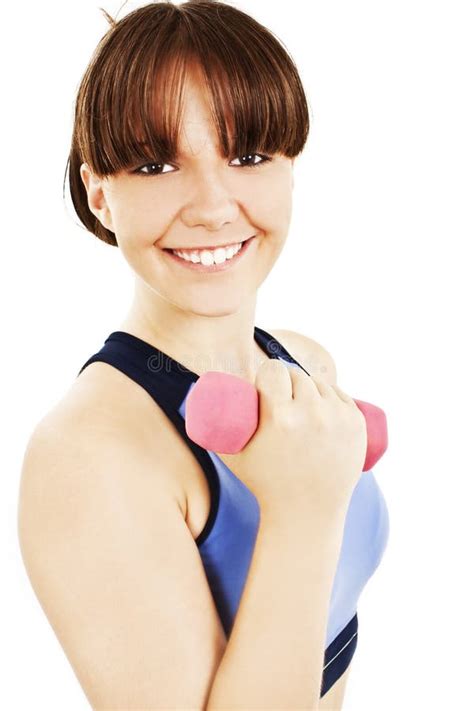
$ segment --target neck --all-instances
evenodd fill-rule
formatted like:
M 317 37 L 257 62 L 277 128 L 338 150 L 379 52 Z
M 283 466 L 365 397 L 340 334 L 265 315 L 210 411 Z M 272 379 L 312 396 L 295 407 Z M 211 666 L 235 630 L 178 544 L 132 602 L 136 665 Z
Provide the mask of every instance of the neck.
M 261 362 L 269 358 L 255 341 L 254 335 L 256 296 L 244 304 L 238 311 L 222 315 L 204 315 L 185 310 L 167 301 L 155 293 L 145 295 L 137 288 L 131 307 L 125 319 L 118 328 L 134 335 L 149 343 L 199 376 L 209 370 L 230 373 L 245 379 L 254 384 L 256 371 Z

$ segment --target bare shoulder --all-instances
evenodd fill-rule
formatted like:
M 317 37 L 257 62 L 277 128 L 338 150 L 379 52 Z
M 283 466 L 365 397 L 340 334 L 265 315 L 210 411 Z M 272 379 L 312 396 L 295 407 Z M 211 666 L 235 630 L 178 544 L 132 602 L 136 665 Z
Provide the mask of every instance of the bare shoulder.
M 121 372 L 105 363 L 100 362 L 92 364 L 78 377 L 74 380 L 70 387 L 56 403 L 47 411 L 36 425 L 27 444 L 23 468 L 33 469 L 37 458 L 51 454 L 57 458 L 66 457 L 71 448 L 77 453 L 81 451 L 92 457 L 101 455 L 111 443 L 132 447 L 139 437 L 146 438 L 146 428 L 138 426 L 140 410 L 144 408 L 144 402 L 140 400 L 138 390 L 134 382 L 124 376 Z
M 36 425 L 27 442 L 22 464 L 19 495 L 19 537 L 25 544 L 36 535 L 33 524 L 43 518 L 46 509 L 55 515 L 70 508 L 63 505 L 65 496 L 77 502 L 76 510 L 79 516 L 80 507 L 93 505 L 94 492 L 100 487 L 109 487 L 111 495 L 122 496 L 126 490 L 128 497 L 143 495 L 143 505 L 160 500 L 159 493 L 170 493 L 185 516 L 186 502 L 183 490 L 170 465 L 173 450 L 168 437 L 169 421 L 147 392 L 119 371 L 100 361 L 88 366 L 54 407 L 46 413 Z
M 292 330 L 280 329 L 271 329 L 267 332 L 275 336 L 288 351 L 311 375 L 326 378 L 330 384 L 337 384 L 337 375 L 336 366 L 333 358 L 327 349 L 310 337 Z
M 163 413 L 145 389 L 117 368 L 105 362 L 99 361 L 90 364 L 73 381 L 69 389 L 52 409 L 46 415 L 44 419 L 49 422 L 56 421 L 65 427 L 69 424 L 74 427 L 91 425 L 100 429 L 122 427 L 131 435 L 141 430 L 148 422 L 152 428 Z
M 166 452 L 167 433 L 173 431 L 168 418 L 148 392 L 139 384 L 116 368 L 102 361 L 91 363 L 73 382 L 69 389 L 63 396 L 44 416 L 36 426 L 30 440 L 30 444 L 59 445 L 63 442 L 77 442 L 78 447 L 87 442 L 88 450 L 93 453 L 107 448 L 111 442 L 142 450 L 145 455 L 149 450 L 152 455 L 160 450 L 161 460 Z
M 82 551 L 87 557 L 95 535 L 99 541 L 105 531 L 117 528 L 116 544 L 123 540 L 128 528 L 131 536 L 151 536 L 157 521 L 177 515 L 184 521 L 186 516 L 186 503 L 177 480 L 170 474 L 170 469 L 149 445 L 141 446 L 139 438 L 96 417 L 87 422 L 84 418 L 76 426 L 62 413 L 53 413 L 40 421 L 29 439 L 22 465 L 17 507 L 17 536 L 23 562 L 33 588 L 40 599 L 50 580 L 51 565 L 59 565 L 58 574 L 66 579 L 70 574 L 68 556 L 83 536 Z M 55 610 L 50 608 L 48 618 L 54 620 Z

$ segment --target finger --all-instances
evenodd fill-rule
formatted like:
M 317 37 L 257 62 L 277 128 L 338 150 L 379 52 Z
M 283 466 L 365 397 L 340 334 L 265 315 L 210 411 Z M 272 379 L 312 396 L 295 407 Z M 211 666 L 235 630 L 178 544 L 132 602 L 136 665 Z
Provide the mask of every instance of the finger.
M 346 393 L 337 385 L 332 385 L 333 391 L 337 394 L 340 399 L 349 404 L 352 402 L 353 404 L 353 399 Z
M 287 363 L 289 372 L 292 382 L 293 396 L 293 400 L 303 401 L 306 400 L 314 400 L 315 396 L 319 398 L 324 394 L 318 389 L 318 382 L 309 374 L 298 365 Z
M 321 397 L 329 397 L 331 394 L 331 390 L 330 386 L 326 380 L 322 377 L 311 374 L 304 370 L 300 367 L 298 367 L 298 371 L 304 375 L 303 383 L 311 386 L 311 395 L 314 399 L 314 391 L 316 391 L 316 394 Z
M 292 400 L 292 381 L 287 368 L 277 359 L 270 359 L 263 362 L 259 367 L 256 373 L 255 382 L 255 386 L 259 394 L 259 405 L 260 415 L 264 416 L 268 414 L 277 406 L 287 404 Z
M 319 376 L 311 375 L 311 378 L 317 387 L 321 396 L 321 397 L 325 398 L 334 397 L 335 394 L 330 383 L 325 379 Z

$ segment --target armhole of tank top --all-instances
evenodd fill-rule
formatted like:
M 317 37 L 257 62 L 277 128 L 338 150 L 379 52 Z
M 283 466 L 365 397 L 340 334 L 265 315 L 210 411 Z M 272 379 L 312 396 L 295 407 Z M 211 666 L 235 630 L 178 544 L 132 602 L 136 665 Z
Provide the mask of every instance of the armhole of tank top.
M 214 463 L 211 458 L 207 450 L 202 450 L 204 463 L 195 455 L 205 474 L 208 484 L 210 492 L 210 507 L 209 514 L 203 529 L 195 540 L 195 544 L 199 548 L 208 540 L 214 528 L 219 508 L 220 496 L 220 483 L 219 476 Z

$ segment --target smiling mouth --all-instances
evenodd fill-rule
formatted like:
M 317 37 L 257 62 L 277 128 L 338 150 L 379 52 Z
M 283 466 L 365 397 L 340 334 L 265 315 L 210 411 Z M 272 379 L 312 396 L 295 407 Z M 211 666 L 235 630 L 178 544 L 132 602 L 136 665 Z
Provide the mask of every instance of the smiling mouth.
M 187 252 L 168 248 L 161 248 L 162 251 L 166 253 L 169 258 L 182 266 L 197 272 L 214 272 L 227 270 L 240 261 L 257 237 L 254 235 L 240 243 L 236 243 L 238 247 L 217 248 L 218 252 L 217 261 L 215 261 L 213 252 L 209 249 L 204 250 L 199 253 L 194 249 Z

